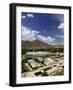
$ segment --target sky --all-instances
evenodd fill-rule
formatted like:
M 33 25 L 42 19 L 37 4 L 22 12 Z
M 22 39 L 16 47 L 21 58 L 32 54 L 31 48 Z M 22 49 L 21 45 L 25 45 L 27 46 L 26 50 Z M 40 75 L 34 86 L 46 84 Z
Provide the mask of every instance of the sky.
M 36 13 L 22 12 L 21 15 L 21 40 L 26 41 L 30 41 L 39 40 L 46 43 L 56 45 L 60 45 L 58 44 L 63 45 L 64 43 L 64 15 L 62 14 L 53 14 L 45 13 L 47 14 L 41 13 Z

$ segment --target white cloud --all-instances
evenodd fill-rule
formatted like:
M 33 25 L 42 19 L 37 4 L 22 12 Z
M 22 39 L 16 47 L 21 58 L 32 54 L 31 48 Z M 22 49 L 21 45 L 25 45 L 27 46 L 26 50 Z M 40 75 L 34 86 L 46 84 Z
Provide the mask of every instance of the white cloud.
M 25 41 L 31 41 L 38 40 L 42 41 L 46 43 L 51 43 L 55 41 L 55 38 L 50 37 L 52 36 L 47 36 L 47 37 L 39 34 L 39 32 L 35 30 L 32 30 L 29 28 L 22 26 L 22 40 Z
M 25 16 L 21 16 L 21 18 L 25 19 L 27 17 Z
M 55 41 L 55 38 L 53 38 L 50 36 L 48 36 L 47 39 L 50 43 L 51 42 Z
M 64 35 L 54 35 L 59 38 L 64 38 Z
M 32 33 L 38 34 L 39 32 L 35 30 L 32 30 Z
M 32 41 L 36 39 L 36 36 L 39 32 L 35 30 L 31 30 L 30 28 L 24 27 L 22 25 L 22 40 L 27 41 Z
M 35 16 L 32 14 L 27 14 L 27 17 L 29 17 L 33 18 Z
M 26 15 L 20 17 L 24 19 L 26 18 L 28 17 L 29 18 L 34 18 L 34 15 L 32 14 L 28 14 L 25 16 Z
M 60 26 L 59 24 L 58 29 L 64 29 L 64 23 L 60 23 Z
M 50 43 L 55 41 L 55 38 L 53 38 L 50 36 L 46 37 L 41 35 L 39 35 L 38 34 L 37 39 L 49 44 Z

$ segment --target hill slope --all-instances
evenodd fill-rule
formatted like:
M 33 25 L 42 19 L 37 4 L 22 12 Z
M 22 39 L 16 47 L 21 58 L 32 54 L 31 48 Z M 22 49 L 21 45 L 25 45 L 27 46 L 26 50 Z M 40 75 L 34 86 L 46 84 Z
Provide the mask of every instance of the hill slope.
M 38 40 L 34 40 L 36 41 L 22 41 L 22 47 L 25 48 L 53 48 L 54 46 L 50 44 L 48 44 Z

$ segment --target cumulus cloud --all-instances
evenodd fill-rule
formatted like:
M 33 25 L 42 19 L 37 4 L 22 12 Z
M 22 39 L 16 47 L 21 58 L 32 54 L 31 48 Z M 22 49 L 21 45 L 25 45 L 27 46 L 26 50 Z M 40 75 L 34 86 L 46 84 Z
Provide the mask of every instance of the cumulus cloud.
M 32 30 L 29 28 L 22 26 L 22 33 L 21 37 L 22 35 L 22 40 L 25 41 L 31 41 L 38 40 L 42 41 L 46 43 L 50 43 L 55 41 L 55 38 L 50 37 L 52 36 L 46 36 L 48 37 L 38 34 L 40 33 L 36 30 Z
M 29 18 L 34 18 L 34 15 L 32 14 L 27 14 L 25 17 L 25 15 L 20 17 L 23 19 L 24 19 L 28 17 Z
M 58 29 L 64 29 L 64 23 L 60 23 L 60 26 L 59 24 Z
M 32 14 L 27 14 L 27 17 L 29 17 L 33 18 L 35 16 Z
M 21 18 L 25 19 L 27 17 L 25 16 L 21 16 Z
M 54 35 L 59 38 L 64 38 L 64 35 Z
M 51 36 L 46 37 L 41 35 L 39 35 L 37 36 L 38 40 L 40 40 L 46 43 L 50 43 L 54 41 L 56 39 L 51 37 Z
M 35 30 L 31 30 L 30 28 L 24 27 L 22 25 L 22 32 L 20 33 L 22 33 L 21 37 L 22 35 L 22 40 L 27 41 L 31 41 L 35 40 L 36 36 L 39 32 Z

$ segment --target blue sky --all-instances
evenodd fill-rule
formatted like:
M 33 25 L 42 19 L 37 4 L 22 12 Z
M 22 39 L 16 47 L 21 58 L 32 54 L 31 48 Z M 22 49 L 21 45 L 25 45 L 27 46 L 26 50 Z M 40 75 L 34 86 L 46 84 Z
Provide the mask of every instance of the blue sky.
M 21 24 L 22 36 L 21 34 L 22 38 L 21 39 L 25 41 L 30 41 L 39 40 L 49 44 L 64 44 L 64 15 L 62 14 L 48 14 L 40 13 L 36 13 L 22 12 L 21 15 Z

